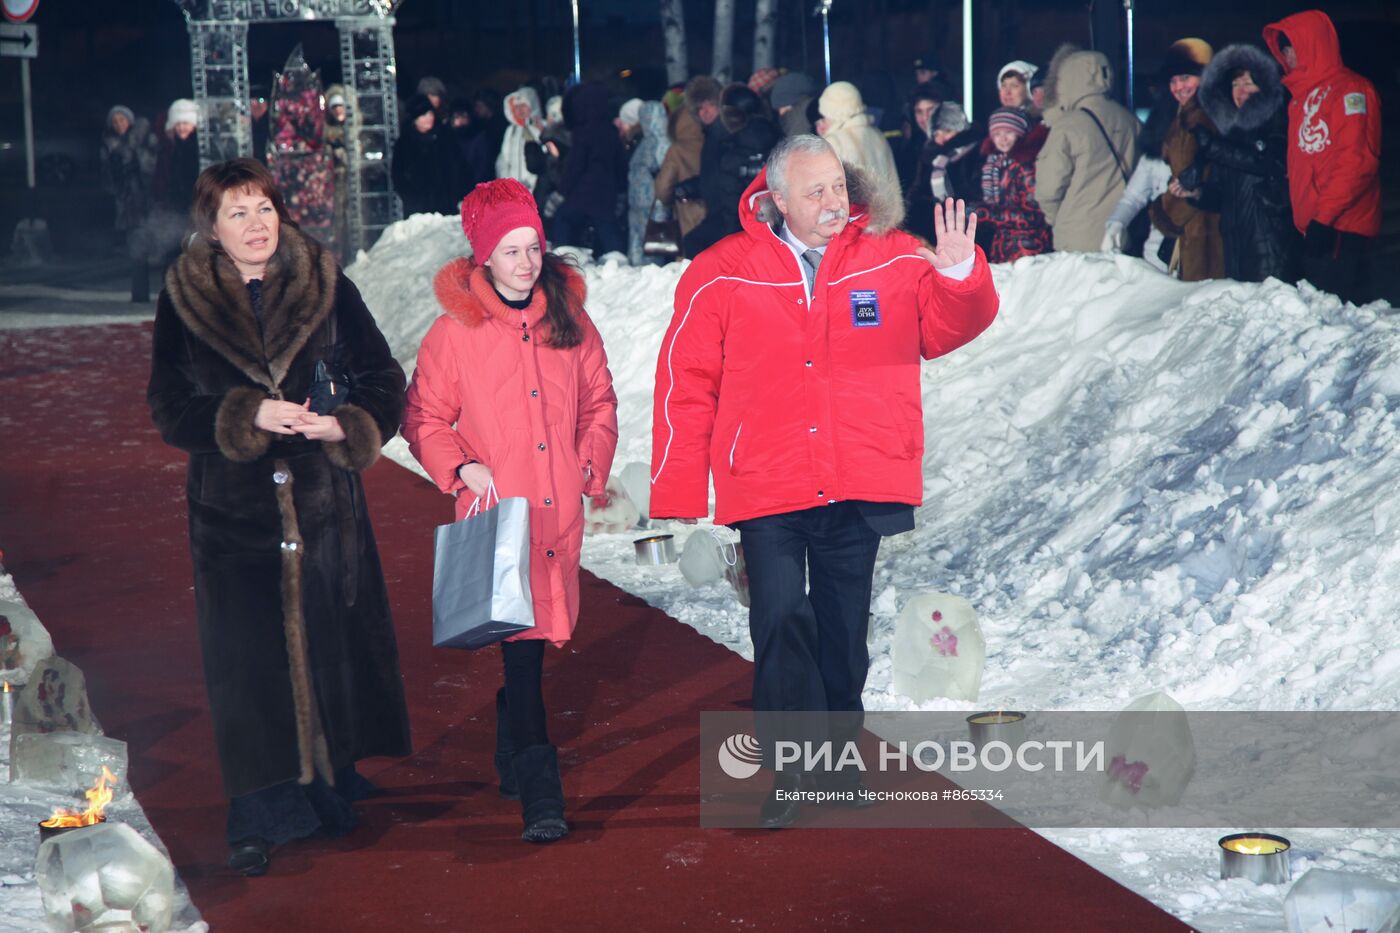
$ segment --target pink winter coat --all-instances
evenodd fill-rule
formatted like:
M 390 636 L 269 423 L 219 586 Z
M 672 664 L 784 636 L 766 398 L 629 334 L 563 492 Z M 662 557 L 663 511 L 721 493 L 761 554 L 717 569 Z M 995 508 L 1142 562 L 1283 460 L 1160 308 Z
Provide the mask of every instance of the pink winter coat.
M 471 459 L 490 466 L 500 497 L 527 497 L 531 514 L 531 581 L 536 627 L 516 639 L 547 639 L 558 645 L 570 638 L 579 614 L 578 575 L 583 529 L 582 497 L 603 494 L 618 440 L 615 395 L 600 334 L 582 308 L 584 282 L 576 272 L 567 269 L 571 290 L 578 297 L 584 341 L 565 350 L 546 346 L 545 289 L 537 286 L 531 306 L 521 312 L 502 303 L 483 271 L 469 259 L 458 258 L 439 270 L 433 286 L 444 311 L 424 337 L 408 396 L 402 432 L 412 452 L 442 491 L 457 494 L 455 518 L 462 519 L 475 498 L 458 477 L 458 466 Z

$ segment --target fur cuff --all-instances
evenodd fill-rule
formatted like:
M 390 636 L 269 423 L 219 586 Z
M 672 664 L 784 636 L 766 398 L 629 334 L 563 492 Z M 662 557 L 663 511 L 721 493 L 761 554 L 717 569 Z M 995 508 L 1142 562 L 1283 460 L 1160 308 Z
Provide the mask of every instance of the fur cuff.
M 346 435 L 346 440 L 339 442 L 325 442 L 323 446 L 332 464 L 346 470 L 362 471 L 369 468 L 378 459 L 384 442 L 378 426 L 372 416 L 364 409 L 352 404 L 341 404 L 332 413 Z
M 263 456 L 268 450 L 272 434 L 256 427 L 254 422 L 259 406 L 268 397 L 264 389 L 248 386 L 232 388 L 226 393 L 217 411 L 215 421 L 215 439 L 221 453 L 230 460 L 242 463 L 251 462 Z

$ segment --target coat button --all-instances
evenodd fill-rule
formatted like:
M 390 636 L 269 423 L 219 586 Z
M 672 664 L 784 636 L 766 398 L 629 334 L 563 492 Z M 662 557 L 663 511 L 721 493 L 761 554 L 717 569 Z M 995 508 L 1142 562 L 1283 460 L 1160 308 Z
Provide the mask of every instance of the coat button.
M 809 433 L 816 433 L 818 429 L 817 428 L 816 426 L 811 426 L 809 429 Z
M 804 365 L 809 368 L 813 366 L 813 362 L 811 360 L 807 360 L 808 361 L 805 361 Z
M 816 497 L 820 498 L 824 496 L 824 492 L 820 490 L 819 490 Z
M 537 449 L 540 451 L 545 451 L 547 446 L 543 443 L 539 443 Z
M 525 342 L 529 342 L 530 338 L 528 334 L 523 334 L 521 339 Z
M 544 498 L 543 502 L 546 507 L 552 505 L 552 498 Z
M 551 558 L 555 556 L 555 551 L 551 549 L 546 551 L 546 556 Z
M 285 471 L 281 470 L 276 470 L 272 475 L 273 483 L 280 485 L 286 484 L 290 478 L 289 474 Z
M 538 390 L 531 390 L 531 397 L 538 397 L 539 393 Z

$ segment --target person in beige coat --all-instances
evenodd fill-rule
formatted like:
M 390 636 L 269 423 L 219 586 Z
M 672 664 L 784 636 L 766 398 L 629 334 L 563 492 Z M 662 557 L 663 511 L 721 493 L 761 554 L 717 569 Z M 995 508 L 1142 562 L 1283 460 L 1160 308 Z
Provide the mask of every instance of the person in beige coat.
M 1109 97 L 1113 74 L 1105 54 L 1064 46 L 1057 52 L 1048 70 L 1044 117 L 1050 133 L 1036 160 L 1036 198 L 1053 232 L 1055 251 L 1097 251 L 1101 246 L 1104 226 L 1126 187 L 1137 160 L 1138 121 L 1132 113 Z
M 829 85 L 820 96 L 818 105 L 821 117 L 816 127 L 817 133 L 829 143 L 844 164 L 862 169 L 885 190 L 901 191 L 897 167 L 888 141 L 876 126 L 873 117 L 868 113 L 858 88 L 849 82 L 839 81 Z
M 703 128 L 699 120 L 689 107 L 683 106 L 671 115 L 669 131 L 672 143 L 665 156 L 654 183 L 655 198 L 666 206 L 672 205 L 683 237 L 700 224 L 706 216 L 706 204 L 698 198 L 680 199 L 675 198 L 675 187 L 681 182 L 699 175 L 704 136 Z

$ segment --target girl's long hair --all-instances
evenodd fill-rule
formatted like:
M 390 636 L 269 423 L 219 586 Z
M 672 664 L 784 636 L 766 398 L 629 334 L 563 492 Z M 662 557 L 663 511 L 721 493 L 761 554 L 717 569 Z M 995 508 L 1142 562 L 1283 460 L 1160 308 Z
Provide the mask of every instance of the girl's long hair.
M 536 286 L 543 289 L 546 299 L 544 320 L 548 325 L 548 335 L 543 342 L 545 346 L 562 349 L 578 346 L 582 342 L 583 332 L 579 319 L 583 309 L 581 300 L 568 288 L 571 276 L 582 275 L 573 259 L 545 251 L 542 255 L 542 270 Z M 489 281 L 495 284 L 489 267 L 484 265 L 483 269 Z

